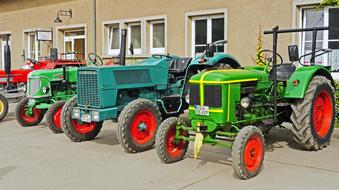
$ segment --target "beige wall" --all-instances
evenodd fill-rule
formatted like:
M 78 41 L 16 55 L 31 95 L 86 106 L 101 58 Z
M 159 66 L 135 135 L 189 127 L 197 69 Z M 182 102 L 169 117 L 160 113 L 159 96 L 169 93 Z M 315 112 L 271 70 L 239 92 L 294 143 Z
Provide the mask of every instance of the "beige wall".
M 102 35 L 103 22 L 112 20 L 129 19 L 159 15 L 165 15 L 167 22 L 167 52 L 173 54 L 184 56 L 189 50 L 189 44 L 185 34 L 185 28 L 189 28 L 189 23 L 185 23 L 185 16 L 188 12 L 197 11 L 202 11 L 212 9 L 227 9 L 226 22 L 227 28 L 228 52 L 237 57 L 243 65 L 247 65 L 251 64 L 251 56 L 254 57 L 256 49 L 258 30 L 260 24 L 263 29 L 269 29 L 278 24 L 282 28 L 288 28 L 292 27 L 292 4 L 291 0 L 196 0 L 97 0 L 97 51 L 100 56 L 103 51 L 103 39 L 106 39 Z M 23 41 L 25 30 L 46 29 L 53 28 L 54 36 L 54 46 L 62 49 L 62 37 L 56 28 L 64 28 L 68 26 L 81 24 L 85 26 L 86 32 L 87 53 L 93 51 L 92 26 L 92 0 L 75 0 L 71 1 L 63 0 L 28 0 L 24 1 L 18 0 L 14 0 L 8 1 L 0 0 L 0 33 L 9 31 L 12 35 L 12 59 L 13 67 L 19 67 L 23 60 L 21 55 L 24 48 Z M 73 9 L 73 18 L 60 17 L 64 23 L 56 24 L 53 22 L 59 9 Z M 279 39 L 283 43 L 279 46 L 282 52 L 286 52 L 287 45 L 291 43 L 291 35 L 285 35 Z M 271 48 L 271 37 L 267 35 L 264 39 L 265 48 Z

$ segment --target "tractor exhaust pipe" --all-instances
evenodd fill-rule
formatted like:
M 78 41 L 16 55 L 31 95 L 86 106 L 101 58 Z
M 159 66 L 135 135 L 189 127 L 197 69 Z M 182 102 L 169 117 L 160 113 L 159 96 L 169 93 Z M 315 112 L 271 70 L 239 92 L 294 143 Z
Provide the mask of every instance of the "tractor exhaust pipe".
M 126 41 L 127 31 L 126 29 L 122 29 L 121 32 L 121 42 L 120 47 L 119 64 L 120 66 L 124 66 L 125 65 L 126 55 Z
M 6 89 L 9 90 L 10 86 L 10 79 L 11 63 L 11 54 L 9 42 L 10 34 L 6 35 L 6 44 L 4 48 L 4 59 L 5 71 L 7 78 L 7 84 Z

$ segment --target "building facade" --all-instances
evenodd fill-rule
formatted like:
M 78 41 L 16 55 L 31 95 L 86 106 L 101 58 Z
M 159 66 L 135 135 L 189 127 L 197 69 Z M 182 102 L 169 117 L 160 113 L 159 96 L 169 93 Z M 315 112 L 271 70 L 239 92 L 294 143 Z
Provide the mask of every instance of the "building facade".
M 105 58 L 116 57 L 119 52 L 120 34 L 122 28 L 128 29 L 127 44 L 133 44 L 134 54 L 126 57 L 144 58 L 152 54 L 173 54 L 192 57 L 202 52 L 205 48 L 206 44 L 218 40 L 228 40 L 227 46 L 217 49 L 232 54 L 244 65 L 252 65 L 256 52 L 259 29 L 266 30 L 278 25 L 282 28 L 289 28 L 334 25 L 335 30 L 322 33 L 318 36 L 318 47 L 338 49 L 339 38 L 338 34 L 339 12 L 337 8 L 317 8 L 320 0 L 190 0 L 96 0 L 96 11 L 94 11 L 94 0 L 28 0 L 24 1 L 18 0 L 0 0 L 0 32 L 1 52 L 6 41 L 6 35 L 11 34 L 10 41 L 12 53 L 12 67 L 17 68 L 21 66 L 25 58 L 42 59 L 49 55 L 50 47 L 58 48 L 58 52 L 77 52 L 85 55 L 95 51 L 99 55 Z M 286 57 L 287 46 L 291 44 L 298 44 L 301 54 L 310 51 L 309 34 L 291 34 L 280 36 L 279 52 Z M 52 41 L 39 41 L 36 31 L 52 31 Z M 338 59 L 335 49 L 330 56 L 324 56 L 316 61 L 328 64 Z M 62 22 L 56 23 L 57 12 L 61 10 L 72 10 L 72 16 L 58 16 Z M 264 48 L 271 48 L 271 36 L 263 36 Z M 3 53 L 1 53 L 1 64 L 3 68 Z M 94 26 L 94 12 L 97 18 Z

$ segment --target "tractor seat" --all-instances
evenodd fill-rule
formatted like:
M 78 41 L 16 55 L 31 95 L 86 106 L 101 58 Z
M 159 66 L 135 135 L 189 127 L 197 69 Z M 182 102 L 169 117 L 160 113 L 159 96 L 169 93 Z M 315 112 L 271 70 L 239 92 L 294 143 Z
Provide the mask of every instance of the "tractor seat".
M 174 59 L 170 66 L 169 71 L 169 72 L 174 73 L 178 73 L 185 72 L 185 71 L 192 59 L 193 58 L 177 58 L 179 59 Z
M 284 64 L 278 65 L 277 68 L 277 80 L 280 81 L 288 81 L 296 69 L 296 66 L 291 63 L 286 63 Z M 272 81 L 273 79 L 273 70 L 272 68 L 269 74 L 269 77 Z

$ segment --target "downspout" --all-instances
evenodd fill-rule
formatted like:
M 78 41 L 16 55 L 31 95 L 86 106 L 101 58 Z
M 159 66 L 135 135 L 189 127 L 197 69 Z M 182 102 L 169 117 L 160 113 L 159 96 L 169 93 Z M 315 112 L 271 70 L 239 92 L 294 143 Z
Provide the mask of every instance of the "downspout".
M 93 51 L 96 55 L 97 53 L 97 47 L 96 47 L 97 45 L 96 40 L 97 42 L 96 38 L 97 34 L 96 36 L 96 0 L 93 0 L 93 16 L 92 14 L 93 22 Z

